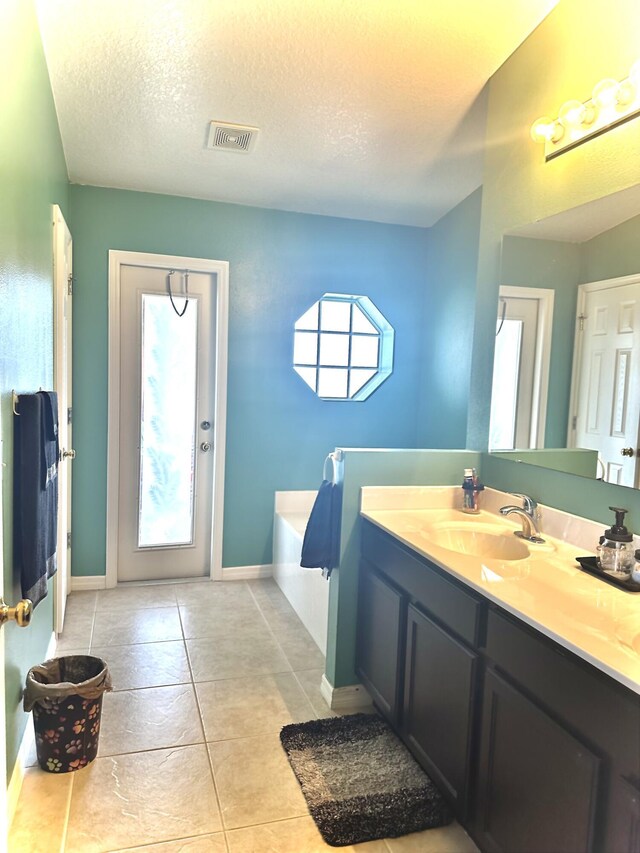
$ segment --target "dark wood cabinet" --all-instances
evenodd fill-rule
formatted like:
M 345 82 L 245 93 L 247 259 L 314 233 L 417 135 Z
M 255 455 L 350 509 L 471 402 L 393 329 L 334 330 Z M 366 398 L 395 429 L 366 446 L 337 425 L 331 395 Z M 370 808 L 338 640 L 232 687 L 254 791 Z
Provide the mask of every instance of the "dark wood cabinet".
M 478 805 L 476 828 L 483 849 L 495 853 L 586 853 L 594 850 L 601 761 L 588 747 L 492 670 L 488 668 L 485 678 L 480 761 L 478 771 Z
M 370 565 L 362 560 L 359 589 L 357 655 L 357 673 L 377 706 L 392 723 L 398 723 L 399 701 L 402 669 L 400 661 L 404 648 L 404 634 L 406 618 L 406 607 L 403 596 Z
M 470 763 L 473 710 L 475 702 L 478 655 L 413 606 L 408 606 L 407 641 L 402 729 L 405 740 L 431 777 L 457 807 L 457 813 L 461 817 L 467 813 L 467 794 Z
M 613 851 L 624 851 L 624 853 L 640 853 L 640 780 L 632 781 L 619 777 L 614 780 L 611 790 L 609 810 L 608 835 L 606 842 L 607 849 Z
M 363 522 L 358 631 L 357 672 L 375 702 L 453 806 L 456 815 L 482 850 L 491 853 L 553 853 L 599 851 L 606 853 L 640 853 L 640 697 L 538 631 L 508 613 L 374 525 Z

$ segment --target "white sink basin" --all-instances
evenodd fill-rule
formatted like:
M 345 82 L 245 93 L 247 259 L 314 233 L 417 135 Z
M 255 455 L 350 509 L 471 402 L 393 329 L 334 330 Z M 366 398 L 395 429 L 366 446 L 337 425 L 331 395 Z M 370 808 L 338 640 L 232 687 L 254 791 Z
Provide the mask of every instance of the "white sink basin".
M 493 559 L 511 561 L 526 559 L 530 554 L 529 548 L 522 540 L 515 537 L 512 530 L 504 531 L 497 529 L 496 525 L 470 522 L 460 522 L 456 523 L 442 522 L 431 525 L 422 531 L 424 536 L 439 547 L 458 553 L 478 557 L 484 559 Z

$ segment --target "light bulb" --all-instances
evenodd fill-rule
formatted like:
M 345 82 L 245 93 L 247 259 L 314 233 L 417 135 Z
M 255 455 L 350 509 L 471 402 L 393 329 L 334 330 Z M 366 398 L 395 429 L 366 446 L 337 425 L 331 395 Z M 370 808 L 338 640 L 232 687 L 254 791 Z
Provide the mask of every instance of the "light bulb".
M 545 116 L 536 120 L 532 125 L 530 133 L 534 142 L 543 143 L 548 141 L 552 142 L 556 142 L 560 140 L 564 133 L 564 129 L 558 121 Z
M 622 107 L 626 106 L 634 101 L 640 88 L 640 80 L 636 84 L 630 78 L 623 81 L 619 84 L 617 96 L 617 104 Z
M 614 108 L 618 102 L 618 97 L 619 83 L 612 79 L 605 79 L 596 84 L 593 90 L 592 98 L 599 108 L 604 110 Z
M 585 104 L 576 100 L 565 102 L 559 111 L 559 120 L 566 128 L 579 128 L 591 124 L 595 118 L 595 108 L 590 104 Z

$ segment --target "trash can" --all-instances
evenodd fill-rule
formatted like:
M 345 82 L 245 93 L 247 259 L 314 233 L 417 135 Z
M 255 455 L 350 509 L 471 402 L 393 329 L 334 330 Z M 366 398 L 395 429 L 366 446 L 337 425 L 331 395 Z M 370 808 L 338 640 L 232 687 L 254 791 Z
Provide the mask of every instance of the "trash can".
M 85 766 L 97 756 L 103 694 L 112 689 L 111 679 L 107 665 L 101 658 L 88 655 L 71 655 L 52 659 L 31 668 L 27 674 L 24 698 L 24 711 L 33 711 L 33 715 L 38 763 L 43 770 L 56 773 L 72 772 Z

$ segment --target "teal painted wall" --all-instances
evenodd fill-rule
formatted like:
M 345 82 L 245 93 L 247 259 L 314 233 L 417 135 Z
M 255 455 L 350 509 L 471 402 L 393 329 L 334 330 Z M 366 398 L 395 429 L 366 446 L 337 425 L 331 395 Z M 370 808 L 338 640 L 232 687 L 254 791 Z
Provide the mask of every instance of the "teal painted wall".
M 509 236 L 505 236 L 502 245 L 500 284 L 509 286 L 547 288 L 554 290 L 554 307 L 551 358 L 550 362 L 547 413 L 545 429 L 545 448 L 560 448 L 566 446 L 577 296 L 577 287 L 580 271 L 580 249 L 577 244 Z
M 510 492 L 524 492 L 536 500 L 554 508 L 609 525 L 613 516 L 608 506 L 622 506 L 630 510 L 625 522 L 634 533 L 640 531 L 640 491 L 613 485 L 593 479 L 532 465 L 523 465 L 500 458 L 494 454 L 482 454 L 482 470 L 484 482 L 494 488 Z
M 475 305 L 475 300 L 482 191 L 478 189 L 454 208 L 428 231 L 429 262 L 428 267 L 429 285 L 426 294 L 426 320 L 424 329 L 423 378 L 420 388 L 418 437 L 420 446 L 432 448 L 456 448 L 466 446 L 467 416 Z
M 276 490 L 316 488 L 320 483 L 325 453 L 337 445 L 416 447 L 417 441 L 417 392 L 421 377 L 421 346 L 432 322 L 424 313 L 428 246 L 424 229 L 289 213 L 191 199 L 78 186 L 70 186 L 70 226 L 74 239 L 74 443 L 79 457 L 74 464 L 73 574 L 102 574 L 105 570 L 105 549 L 107 378 L 107 250 L 116 249 L 211 258 L 230 261 L 229 369 L 224 544 L 223 565 L 228 566 L 271 563 L 273 495 Z M 293 323 L 325 291 L 367 294 L 396 329 L 394 374 L 366 401 L 355 403 L 319 401 L 291 368 Z
M 581 282 L 597 281 L 640 273 L 640 214 L 582 244 L 581 249 Z
M 13 568 L 12 533 L 13 429 L 11 409 L 11 390 L 26 392 L 52 387 L 53 373 L 52 204 L 57 203 L 65 210 L 67 199 L 66 170 L 49 81 L 34 12 L 30 0 L 6 0 L 0 6 L 0 141 L 0 343 L 0 385 L 4 472 L 3 492 L 4 592 L 6 602 L 14 603 L 21 598 L 19 581 Z M 35 611 L 31 625 L 26 631 L 10 624 L 4 628 L 6 649 L 7 768 L 11 772 L 27 718 L 20 708 L 22 688 L 27 669 L 44 659 L 53 628 L 53 589 Z
M 359 554 L 360 550 L 360 490 L 362 486 L 417 485 L 461 485 L 464 467 L 480 468 L 481 454 L 462 450 L 385 450 L 345 449 L 344 454 L 340 568 L 332 573 L 329 600 L 329 625 L 327 649 L 326 674 L 328 680 L 336 688 L 356 683 L 355 662 Z
M 554 114 L 567 99 L 588 99 L 595 83 L 604 78 L 623 79 L 637 58 L 640 27 L 640 4 L 635 0 L 617 0 L 614 15 L 607 0 L 591 0 L 587 15 L 582 0 L 561 0 L 524 43 L 513 53 L 490 80 L 484 166 L 481 227 L 468 424 L 468 446 L 485 450 L 487 446 L 496 309 L 500 272 L 502 236 L 520 227 L 635 185 L 640 181 L 640 121 L 631 121 L 545 163 L 542 146 L 532 142 L 529 133 L 530 124 L 540 115 Z M 597 38 L 593 38 L 596 20 Z
M 582 449 L 558 449 L 517 450 L 509 451 L 495 451 L 491 454 L 516 463 L 538 466 L 581 476 L 596 478 L 598 474 L 597 457 L 597 451 Z M 526 478 L 528 469 L 520 473 Z

